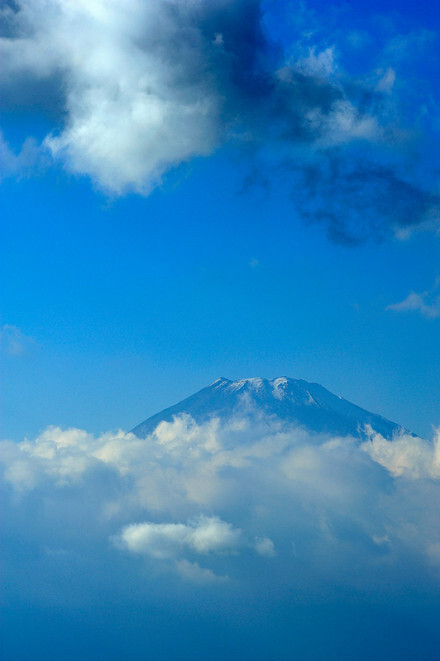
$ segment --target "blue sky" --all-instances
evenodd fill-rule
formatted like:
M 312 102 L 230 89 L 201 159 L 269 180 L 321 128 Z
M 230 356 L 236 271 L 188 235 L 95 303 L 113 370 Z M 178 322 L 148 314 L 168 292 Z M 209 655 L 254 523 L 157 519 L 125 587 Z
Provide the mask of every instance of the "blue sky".
M 246 375 L 291 375 L 324 384 L 327 388 L 424 434 L 430 434 L 432 424 L 438 424 L 438 319 L 426 318 L 419 313 L 386 311 L 388 305 L 404 299 L 412 289 L 418 293 L 432 287 L 438 272 L 438 242 L 425 232 L 405 241 L 373 242 L 357 247 L 334 245 L 319 228 L 306 226 L 294 217 L 285 181 L 274 182 L 270 191 L 254 189 L 241 193 L 244 166 L 227 151 L 190 165 L 178 185 L 166 185 L 147 198 L 132 196 L 111 201 L 91 190 L 88 184 L 51 171 L 40 178 L 3 182 L 4 229 L 3 319 L 33 340 L 21 355 L 4 355 L 3 362 L 9 385 L 4 394 L 5 432 L 17 441 L 49 424 L 74 425 L 97 431 L 120 426 L 126 428 L 223 375 L 233 379 Z
M 251 638 L 251 658 L 314 658 L 346 659 L 361 658 L 432 659 L 436 640 L 439 559 L 438 486 L 440 330 L 439 43 L 440 10 L 434 2 L 349 2 L 102 0 L 0 1 L 0 79 L 1 299 L 2 422 L 5 517 L 11 531 L 6 540 L 7 659 L 30 659 L 26 641 L 18 650 L 16 643 L 23 617 L 42 660 L 46 649 L 56 658 L 85 658 L 104 648 L 120 659 L 128 636 L 134 660 L 149 640 L 138 612 L 147 611 L 156 622 L 151 645 L 154 654 L 168 645 L 170 617 L 182 652 L 166 652 L 171 658 L 213 658 L 209 640 L 219 640 L 219 658 L 248 658 L 240 651 Z M 378 437 L 368 449 L 287 435 L 281 458 L 279 429 L 254 431 L 267 450 L 267 466 L 243 429 L 247 456 L 224 456 L 225 429 L 173 426 L 156 447 L 140 445 L 124 431 L 219 378 L 282 375 L 313 381 L 363 407 L 404 425 L 427 441 L 404 436 L 392 447 Z M 219 454 L 186 458 L 186 447 L 213 437 Z M 204 551 L 193 540 L 206 533 L 213 545 Z M 101 613 L 87 628 L 80 613 Z M 137 466 L 151 466 L 151 482 L 145 481 Z M 52 617 L 61 633 L 55 640 L 47 623 Z M 284 505 L 290 498 L 295 516 L 287 521 Z M 346 632 L 334 624 L 338 616 L 350 623 Z M 321 620 L 321 636 L 314 637 L 316 618 Z M 125 605 L 116 617 L 112 603 Z M 300 572 L 290 573 L 293 556 Z M 163 557 L 155 543 L 169 549 Z
M 158 95 L 177 108 L 165 125 L 166 147 L 158 146 L 154 131 L 145 121 L 146 137 L 139 154 L 134 150 L 140 139 L 128 120 L 119 128 L 105 124 L 97 97 L 107 95 L 107 72 L 98 50 L 88 75 L 86 54 L 76 58 L 74 47 L 58 53 L 58 70 L 50 64 L 59 46 L 55 40 L 50 57 L 41 44 L 42 34 L 76 30 L 68 14 L 46 22 L 25 3 L 18 19 L 3 12 L 12 35 L 28 34 L 36 58 L 30 64 L 22 53 L 13 53 L 14 39 L 5 39 L 10 74 L 5 76 L 2 120 L 4 141 L 3 220 L 3 320 L 6 340 L 14 332 L 27 337 L 25 351 L 3 357 L 8 386 L 4 399 L 4 433 L 17 440 L 54 422 L 96 430 L 129 426 L 219 377 L 287 375 L 315 381 L 426 436 L 438 422 L 438 274 L 439 257 L 437 196 L 438 150 L 436 67 L 438 13 L 432 6 L 343 4 L 268 3 L 257 17 L 258 3 L 218 3 L 211 13 L 190 20 L 214 21 L 231 32 L 229 48 L 236 54 L 232 72 L 215 60 L 209 73 L 194 71 L 207 53 L 195 53 L 183 38 L 180 48 L 189 61 L 188 95 L 199 94 L 209 107 L 226 99 L 201 128 L 192 105 L 187 126 L 178 125 L 180 96 L 172 65 L 159 61 Z M 122 115 L 134 113 L 130 78 L 123 69 L 129 47 L 112 28 L 102 30 L 104 55 L 113 39 L 117 46 L 108 66 L 118 67 Z M 290 86 L 274 92 L 244 88 L 246 58 L 253 58 L 253 87 L 289 68 L 298 77 L 293 98 Z M 81 113 L 83 96 L 92 104 L 88 112 L 101 128 L 85 145 L 71 136 L 93 130 Z M 420 297 L 413 310 L 389 310 L 388 306 L 404 301 L 412 292 Z M 85 37 L 94 38 L 93 10 L 83 16 Z M 164 37 L 175 28 L 164 19 Z M 126 14 L 129 30 L 136 2 Z M 189 143 L 174 147 L 183 132 Z M 49 146 L 57 137 L 65 146 Z

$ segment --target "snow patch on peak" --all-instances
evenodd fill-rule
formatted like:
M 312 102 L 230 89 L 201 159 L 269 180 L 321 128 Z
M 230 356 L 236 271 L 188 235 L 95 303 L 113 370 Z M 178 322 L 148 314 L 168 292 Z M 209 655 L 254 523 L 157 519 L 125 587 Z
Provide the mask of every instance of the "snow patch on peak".
M 228 384 L 232 383 L 230 380 L 224 377 L 221 377 L 217 379 L 209 386 L 212 387 L 219 387 Z
M 287 385 L 290 379 L 284 376 L 280 377 L 278 377 L 274 379 L 273 378 L 272 384 L 277 386 L 282 385 Z
M 260 390 L 264 385 L 265 380 L 259 377 L 252 377 L 254 378 L 239 379 L 230 383 L 229 387 L 231 391 L 237 391 L 242 389 L 247 386 L 254 390 Z
M 288 384 L 288 379 L 285 377 L 278 377 L 271 382 L 272 388 L 272 393 L 275 398 L 280 400 L 286 397 L 286 388 Z
M 367 411 L 332 393 L 320 385 L 302 380 L 282 376 L 272 379 L 257 377 L 232 380 L 221 377 L 205 388 L 175 405 L 153 416 L 134 428 L 133 433 L 143 438 L 152 433 L 162 421 L 172 422 L 175 417 L 189 414 L 197 424 L 217 418 L 228 421 L 238 416 L 254 421 L 264 419 L 277 419 L 287 424 L 305 428 L 313 432 L 335 433 L 339 435 L 351 435 L 358 438 L 363 437 L 361 430 L 368 424 L 378 433 L 382 434 L 385 438 L 392 438 L 393 434 L 401 429 L 398 425 Z

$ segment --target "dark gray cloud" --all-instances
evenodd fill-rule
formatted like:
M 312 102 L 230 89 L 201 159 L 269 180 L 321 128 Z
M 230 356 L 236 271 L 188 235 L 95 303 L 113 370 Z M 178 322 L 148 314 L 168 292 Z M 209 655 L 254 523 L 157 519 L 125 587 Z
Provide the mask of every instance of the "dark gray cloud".
M 292 191 L 291 199 L 298 212 L 307 222 L 323 224 L 327 229 L 329 237 L 337 243 L 356 245 L 369 239 L 378 240 L 387 238 L 394 232 L 410 232 L 429 220 L 430 216 L 440 210 L 440 197 L 401 178 L 390 168 L 361 158 L 357 159 L 338 150 L 320 154 L 313 164 L 291 168 L 293 177 L 297 182 Z

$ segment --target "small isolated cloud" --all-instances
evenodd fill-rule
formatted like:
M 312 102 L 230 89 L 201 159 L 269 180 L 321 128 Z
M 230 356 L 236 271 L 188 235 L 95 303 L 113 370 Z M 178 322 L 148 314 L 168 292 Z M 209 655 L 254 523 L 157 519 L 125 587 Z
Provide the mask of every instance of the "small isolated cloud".
M 272 540 L 266 537 L 256 540 L 255 547 L 257 553 L 263 556 L 272 557 L 276 555 L 274 544 Z
M 0 329 L 0 351 L 1 351 L 12 356 L 24 356 L 33 349 L 36 345 L 35 341 L 31 338 L 27 336 L 16 326 L 5 324 Z
M 440 317 L 440 280 L 437 279 L 434 287 L 430 290 L 421 293 L 411 292 L 409 294 L 405 299 L 400 302 L 387 306 L 386 310 L 397 312 L 417 312 L 422 316 L 429 319 L 435 319 Z
M 228 523 L 216 517 L 202 516 L 185 524 L 163 523 L 158 524 L 149 522 L 129 525 L 122 530 L 118 543 L 121 547 L 134 553 L 147 555 L 159 559 L 165 559 L 180 556 L 182 552 L 189 551 L 199 554 L 227 554 L 236 553 L 242 543 L 242 531 L 234 528 Z

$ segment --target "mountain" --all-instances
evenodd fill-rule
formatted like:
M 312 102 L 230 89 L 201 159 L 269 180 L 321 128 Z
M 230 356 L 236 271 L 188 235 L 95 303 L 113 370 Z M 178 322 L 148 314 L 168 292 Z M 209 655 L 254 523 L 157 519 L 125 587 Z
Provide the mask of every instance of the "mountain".
M 248 416 L 261 414 L 276 417 L 286 423 L 307 428 L 311 432 L 320 432 L 354 436 L 360 438 L 365 436 L 364 427 L 368 425 L 388 439 L 401 430 L 400 426 L 378 415 L 369 412 L 332 393 L 318 384 L 285 377 L 281 377 L 271 380 L 260 378 L 241 379 L 233 381 L 222 377 L 193 395 L 149 418 L 134 428 L 132 432 L 142 439 L 151 434 L 161 421 L 171 422 L 174 417 L 185 413 L 190 414 L 197 423 L 202 423 L 214 417 L 227 418 L 237 413 Z

